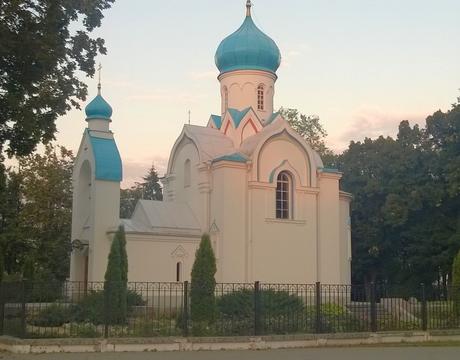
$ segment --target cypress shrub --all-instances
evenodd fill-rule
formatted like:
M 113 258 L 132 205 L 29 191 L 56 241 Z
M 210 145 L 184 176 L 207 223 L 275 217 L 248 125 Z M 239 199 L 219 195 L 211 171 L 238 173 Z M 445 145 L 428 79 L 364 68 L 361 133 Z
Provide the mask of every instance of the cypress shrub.
M 452 298 L 454 305 L 454 309 L 456 316 L 460 316 L 460 250 L 453 262 L 452 273 L 453 280 L 452 281 Z
M 210 239 L 208 234 L 203 234 L 195 259 L 192 269 L 191 278 L 191 289 L 190 293 L 191 299 L 191 316 L 194 335 L 204 335 L 209 333 L 209 327 L 215 320 L 216 311 L 215 288 L 216 283 L 214 278 L 216 271 L 216 259 L 212 248 Z
M 107 269 L 105 275 L 104 292 L 105 318 L 108 324 L 123 324 L 126 322 L 127 312 L 127 260 L 123 259 L 123 250 L 121 249 L 125 247 L 124 238 L 124 228 L 120 226 L 114 237 L 108 259 Z

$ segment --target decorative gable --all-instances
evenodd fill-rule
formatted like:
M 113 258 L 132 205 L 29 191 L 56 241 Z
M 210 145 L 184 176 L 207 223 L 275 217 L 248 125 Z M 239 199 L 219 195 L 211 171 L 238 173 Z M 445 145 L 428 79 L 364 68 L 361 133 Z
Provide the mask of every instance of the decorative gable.
M 183 259 L 188 257 L 188 254 L 184 248 L 180 245 L 171 253 L 171 257 L 177 259 Z

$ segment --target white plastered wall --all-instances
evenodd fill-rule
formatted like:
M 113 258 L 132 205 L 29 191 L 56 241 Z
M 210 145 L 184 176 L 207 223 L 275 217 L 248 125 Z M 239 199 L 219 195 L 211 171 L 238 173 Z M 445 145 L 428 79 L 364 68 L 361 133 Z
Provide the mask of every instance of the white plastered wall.
M 319 188 L 320 188 L 318 209 L 319 223 L 318 255 L 319 267 L 319 281 L 328 284 L 341 284 L 343 280 L 342 269 L 343 258 L 341 256 L 341 239 L 340 235 L 341 231 L 341 220 L 339 196 L 339 184 L 340 174 L 319 172 Z
M 206 200 L 206 196 L 200 189 L 202 184 L 206 182 L 207 173 L 200 170 L 200 160 L 198 150 L 194 143 L 185 136 L 173 155 L 170 180 L 168 182 L 168 192 L 174 194 L 174 201 L 186 203 L 188 204 L 197 218 L 203 231 L 209 227 L 207 217 Z M 185 184 L 185 164 L 188 159 L 190 162 L 190 180 L 189 184 Z
M 225 73 L 219 76 L 222 100 L 221 105 L 221 112 L 223 115 L 226 111 L 225 104 L 225 88 L 228 92 L 228 107 L 240 110 L 250 107 L 252 107 L 262 122 L 266 121 L 273 113 L 274 105 L 274 92 L 275 82 L 277 78 L 274 74 L 268 72 L 253 70 L 242 70 Z M 258 110 L 257 97 L 257 89 L 259 85 L 264 85 L 264 110 Z
M 196 251 L 199 245 L 200 240 L 199 236 L 180 237 L 176 236 L 162 236 L 162 235 L 127 233 L 127 251 L 129 255 L 128 262 L 128 275 L 129 281 L 140 282 L 176 282 L 176 266 L 179 261 L 181 264 L 181 281 L 190 281 L 190 277 Z
M 117 227 L 119 223 L 120 193 L 120 182 L 97 180 L 94 175 L 96 166 L 88 134 L 85 132 L 79 149 L 74 167 L 73 178 L 73 190 L 72 241 L 77 239 L 83 242 L 88 242 L 89 246 L 84 253 L 73 250 L 71 257 L 71 266 L 70 281 L 84 281 L 85 264 L 84 257 L 87 251 L 88 259 L 88 281 L 103 281 L 107 263 L 107 259 L 110 248 L 110 238 L 107 233 L 108 229 Z M 90 170 L 90 176 L 81 176 L 82 168 L 85 173 L 88 166 Z M 104 133 L 104 137 L 108 138 L 113 137 L 112 133 Z
M 340 247 L 341 269 L 342 284 L 351 284 L 351 261 L 352 257 L 351 246 L 351 230 L 350 207 L 351 195 L 346 193 L 341 192 L 340 195 Z
M 224 282 L 248 282 L 247 244 L 247 234 L 246 230 L 247 222 L 247 168 L 245 164 L 221 161 L 214 164 L 212 168 L 212 183 L 210 221 L 216 225 L 220 231 L 218 236 L 213 236 L 213 240 L 220 242 L 213 247 L 217 250 L 218 266 L 218 271 L 216 275 L 217 281 Z
M 291 139 L 285 136 L 280 136 L 267 141 L 258 155 L 257 166 L 252 169 L 250 188 L 250 231 L 251 245 L 250 249 L 251 275 L 251 280 L 287 283 L 312 283 L 316 281 L 317 275 L 316 246 L 317 248 L 317 219 L 316 215 L 317 189 L 309 187 L 310 179 L 310 160 L 306 151 Z M 293 202 L 292 210 L 290 219 L 276 219 L 276 178 L 281 171 L 289 172 L 292 180 Z

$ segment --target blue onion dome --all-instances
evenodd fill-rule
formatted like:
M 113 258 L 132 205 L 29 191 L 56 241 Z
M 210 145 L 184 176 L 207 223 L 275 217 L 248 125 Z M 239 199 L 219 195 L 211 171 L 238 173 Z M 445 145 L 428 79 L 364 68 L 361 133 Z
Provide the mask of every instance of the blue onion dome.
M 97 96 L 86 106 L 85 111 L 87 117 L 86 120 L 99 119 L 107 120 L 111 121 L 112 112 L 113 112 L 112 108 L 109 104 L 101 95 L 99 91 Z
M 268 36 L 261 31 L 255 24 L 251 16 L 250 5 L 248 5 L 247 15 L 243 23 L 238 30 L 224 39 L 220 44 L 215 55 L 215 63 L 221 74 L 224 73 L 237 70 L 260 70 L 275 73 L 279 67 L 281 62 L 281 54 L 279 49 L 275 42 Z

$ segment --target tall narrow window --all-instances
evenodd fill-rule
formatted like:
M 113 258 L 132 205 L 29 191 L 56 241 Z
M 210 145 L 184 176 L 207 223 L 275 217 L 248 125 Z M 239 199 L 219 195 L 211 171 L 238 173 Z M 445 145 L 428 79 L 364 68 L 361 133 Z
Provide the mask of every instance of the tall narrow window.
M 227 87 L 224 87 L 224 113 L 228 108 L 228 91 Z
M 284 171 L 279 174 L 277 179 L 276 200 L 276 218 L 281 219 L 291 219 L 292 197 L 292 183 L 291 176 L 286 172 Z
M 260 84 L 257 89 L 257 106 L 258 110 L 264 110 L 264 86 L 261 84 Z
M 181 282 L 182 280 L 182 264 L 181 262 L 177 262 L 176 267 L 176 282 Z
M 191 161 L 188 159 L 187 159 L 184 164 L 184 187 L 189 187 L 191 184 Z

